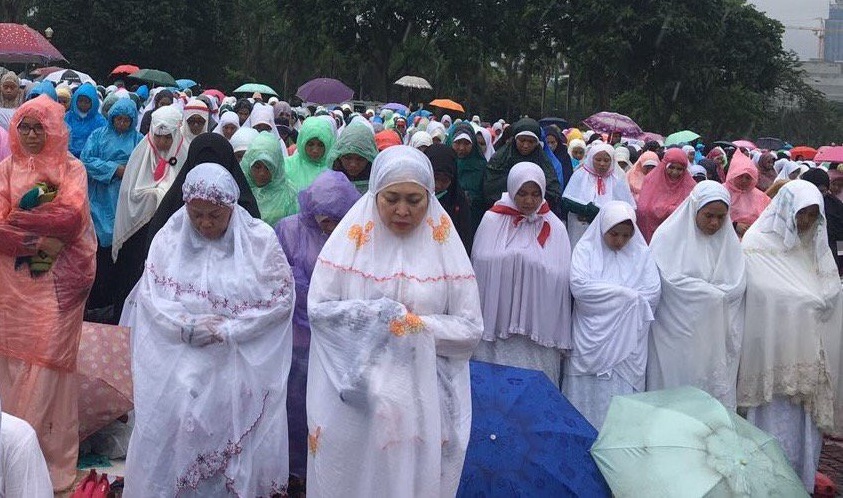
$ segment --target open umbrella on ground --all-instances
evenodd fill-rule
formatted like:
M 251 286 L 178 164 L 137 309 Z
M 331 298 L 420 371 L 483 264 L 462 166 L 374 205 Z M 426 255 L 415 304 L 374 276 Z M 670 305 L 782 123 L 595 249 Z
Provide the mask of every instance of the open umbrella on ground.
M 811 147 L 807 146 L 796 146 L 789 150 L 792 160 L 813 160 L 819 151 Z
M 36 63 L 45 65 L 53 61 L 61 61 L 66 60 L 62 54 L 40 33 L 24 24 L 0 23 L 0 62 L 9 63 Z
M 109 75 L 113 77 L 118 76 L 126 76 L 131 75 L 139 71 L 140 69 L 139 67 L 134 65 L 129 64 L 117 65 L 111 72 Z
M 141 69 L 128 77 L 146 82 L 154 86 L 177 87 L 175 80 L 169 73 L 160 70 L 152 69 Z
M 277 92 L 270 87 L 266 85 L 257 83 L 247 83 L 242 85 L 233 91 L 233 93 L 238 94 L 249 94 L 249 96 L 255 93 L 259 93 L 263 95 L 267 95 L 278 96 Z
M 603 133 L 619 133 L 623 136 L 632 138 L 640 136 L 643 132 L 641 128 L 629 117 L 615 112 L 601 111 L 583 120 L 583 123 L 595 131 Z
M 665 146 L 688 144 L 691 142 L 700 138 L 700 135 L 690 130 L 685 130 L 677 132 L 671 134 L 665 138 L 664 143 Z
M 407 75 L 402 77 L 395 82 L 396 85 L 409 88 L 422 89 L 427 89 L 432 90 L 432 87 L 428 81 L 420 77 Z
M 773 151 L 782 150 L 785 146 L 785 142 L 779 138 L 771 137 L 762 137 L 757 139 L 755 143 L 760 149 L 764 149 Z
M 457 497 L 508 497 L 512 496 L 535 497 L 552 497 L 575 496 L 594 498 L 610 496 L 609 488 L 588 452 L 598 433 L 575 408 L 567 401 L 543 372 L 471 361 L 472 429 Z
M 437 107 L 462 113 L 466 113 L 462 105 L 452 100 L 448 99 L 436 99 L 431 101 L 429 105 Z
M 383 109 L 389 109 L 400 113 L 406 116 L 409 112 L 409 108 L 405 105 L 398 103 L 387 103 L 380 108 Z
M 823 146 L 819 148 L 813 160 L 816 162 L 830 162 L 839 163 L 843 162 L 843 146 Z
M 751 150 L 758 149 L 757 145 L 752 142 L 748 140 L 736 140 L 732 142 L 736 147 L 742 147 Z
M 664 144 L 666 139 L 663 135 L 653 132 L 644 132 L 636 138 L 644 142 L 655 141 L 661 144 Z
M 129 349 L 129 328 L 87 322 L 83 322 L 77 362 L 77 374 L 79 382 L 79 399 L 78 404 L 80 441 L 84 439 L 130 411 L 133 407 L 131 364 Z
M 194 80 L 188 79 L 176 79 L 176 84 L 180 90 L 185 90 L 194 87 L 198 85 Z
M 540 118 L 539 123 L 542 128 L 552 125 L 556 125 L 558 127 L 562 130 L 569 128 L 569 124 L 567 120 L 563 118 L 557 117 L 545 117 L 541 119 Z
M 604 425 L 591 453 L 616 496 L 724 497 L 737 496 L 766 497 L 770 496 L 808 497 L 804 485 L 790 466 L 777 441 L 722 405 L 708 394 L 692 386 L 675 389 L 613 397 Z
M 61 82 L 65 82 L 69 84 L 76 83 L 76 84 L 89 83 L 96 86 L 96 82 L 87 74 L 77 71 L 69 69 L 60 69 L 59 71 L 51 72 L 44 77 L 44 81 L 50 81 L 56 84 Z
M 353 99 L 354 91 L 339 80 L 331 78 L 316 78 L 305 83 L 297 89 L 296 95 L 305 102 L 321 104 L 336 104 Z

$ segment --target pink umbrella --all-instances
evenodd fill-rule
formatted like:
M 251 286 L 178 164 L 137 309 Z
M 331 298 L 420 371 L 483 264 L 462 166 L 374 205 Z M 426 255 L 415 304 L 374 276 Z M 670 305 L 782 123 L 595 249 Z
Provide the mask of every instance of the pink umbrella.
M 658 142 L 662 144 L 665 142 L 665 137 L 657 133 L 651 132 L 645 132 L 636 138 L 644 142 L 654 141 Z
M 217 100 L 218 105 L 221 105 L 224 99 L 225 99 L 225 95 L 222 91 L 215 89 L 209 89 L 204 91 L 203 91 L 201 95 L 207 95 L 215 97 Z
M 0 23 L 0 62 L 15 63 L 39 63 L 45 65 L 50 62 L 66 60 L 62 55 L 43 35 L 26 25 L 10 23 Z
M 757 149 L 758 147 L 752 142 L 748 140 L 736 140 L 732 142 L 736 147 L 742 147 L 751 150 Z
M 133 397 L 128 328 L 88 322 L 84 321 L 77 360 L 77 375 L 79 379 L 79 399 L 78 403 L 80 440 L 84 439 L 133 409 Z
M 643 132 L 639 125 L 636 124 L 630 117 L 614 112 L 603 111 L 595 114 L 582 121 L 593 130 L 602 133 L 618 133 L 625 137 L 633 137 L 640 136 Z
M 836 163 L 843 162 L 843 146 L 823 146 L 819 148 L 817 153 L 814 157 L 814 162 L 834 162 Z

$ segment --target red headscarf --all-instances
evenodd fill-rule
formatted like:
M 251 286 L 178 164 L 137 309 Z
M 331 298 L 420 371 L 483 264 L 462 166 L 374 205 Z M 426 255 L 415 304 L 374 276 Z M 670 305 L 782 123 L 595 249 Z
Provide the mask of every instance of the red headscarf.
M 754 163 L 738 149 L 734 153 L 727 176 L 725 186 L 731 195 L 731 218 L 733 222 L 751 224 L 755 221 L 770 202 L 770 198 L 763 192 L 755 188 L 758 182 L 759 172 Z M 743 190 L 737 187 L 737 178 L 747 173 L 752 179 L 749 187 Z
M 645 177 L 638 200 L 638 224 L 644 238 L 649 242 L 658 226 L 686 199 L 696 184 L 687 169 L 688 161 L 687 155 L 681 148 L 668 149 L 659 165 Z M 673 180 L 667 175 L 667 166 L 671 164 L 680 164 L 684 166 L 685 170 L 679 179 Z
M 398 145 L 402 145 L 402 140 L 398 133 L 392 130 L 383 130 L 375 135 L 375 139 L 376 145 L 378 152 L 382 152 L 385 149 L 389 147 Z

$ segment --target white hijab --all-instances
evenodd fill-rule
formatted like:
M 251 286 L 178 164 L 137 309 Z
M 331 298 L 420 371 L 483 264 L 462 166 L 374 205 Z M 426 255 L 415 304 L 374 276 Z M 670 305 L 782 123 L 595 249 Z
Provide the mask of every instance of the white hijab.
M 736 401 L 735 386 L 744 324 L 743 309 L 746 284 L 744 259 L 740 244 L 727 212 L 722 228 L 712 235 L 706 235 L 696 225 L 696 214 L 708 204 L 717 201 L 730 205 L 730 194 L 723 185 L 714 181 L 706 180 L 697 184 L 689 195 L 655 232 L 649 247 L 661 274 L 662 298 L 652 326 L 648 370 L 648 390 L 692 385 L 706 391 L 730 409 L 735 409 Z
M 591 375 L 610 378 L 615 372 L 639 391 L 644 390 L 649 330 L 660 296 L 660 283 L 659 272 L 643 237 L 635 224 L 636 218 L 634 209 L 627 203 L 620 201 L 611 201 L 602 207 L 599 215 L 586 231 L 573 252 L 571 267 L 571 289 L 574 299 L 573 328 L 573 345 L 568 372 L 574 375 Z M 619 252 L 607 247 L 603 237 L 611 228 L 625 221 L 632 222 L 634 229 L 633 237 Z
M 599 207 L 612 200 L 622 201 L 628 203 L 635 209 L 636 205 L 622 170 L 613 167 L 607 175 L 600 178 L 596 173 L 593 165 L 595 155 L 601 152 L 606 152 L 610 157 L 614 167 L 615 163 L 615 149 L 611 145 L 601 142 L 594 144 L 590 147 L 581 167 L 575 171 L 565 189 L 563 196 L 579 204 L 585 205 L 592 203 Z M 598 180 L 603 182 L 603 194 L 598 190 Z
M 498 338 L 505 339 L 514 334 L 527 336 L 541 346 L 563 349 L 571 349 L 571 302 L 569 286 L 569 274 L 571 250 L 567 232 L 563 223 L 550 211 L 544 214 L 514 215 L 496 213 L 493 209 L 485 214 L 476 232 L 472 253 L 472 259 L 477 275 L 483 309 L 484 325 L 483 340 L 494 341 Z M 527 162 L 521 162 L 512 167 L 508 175 L 507 188 L 495 206 L 518 212 L 512 197 L 527 181 L 536 183 L 545 195 L 545 177 L 539 165 Z M 551 232 L 542 247 L 540 235 L 546 223 Z
M 435 197 L 432 165 L 423 153 L 402 144 L 379 153 L 372 166 L 369 190 L 350 210 L 330 236 L 318 258 L 310 284 L 308 307 L 312 335 L 307 400 L 311 448 L 308 464 L 308 492 L 316 496 L 454 496 L 457 490 L 471 426 L 471 404 L 468 362 L 481 335 L 482 321 L 474 270 L 450 218 Z M 428 208 L 422 224 L 404 236 L 394 234 L 381 219 L 377 207 L 377 194 L 391 185 L 407 182 L 421 185 L 427 193 Z
M 487 162 L 491 159 L 495 152 L 494 145 L 491 134 L 488 129 L 478 125 L 474 124 L 473 125 L 475 132 L 482 134 L 486 143 L 486 150 L 484 156 Z
M 189 119 L 194 116 L 201 116 L 205 121 L 205 123 L 200 134 L 208 131 L 210 119 L 210 112 L 207 105 L 203 101 L 196 99 L 191 99 L 184 108 L 184 114 L 182 119 L 181 130 L 182 135 L 185 139 L 188 145 L 199 134 L 193 134 L 188 123 Z
M 253 128 L 246 126 L 241 126 L 238 130 L 232 137 L 230 141 L 231 144 L 235 153 L 247 151 L 253 140 L 258 136 L 259 132 Z
M 240 193 L 234 178 L 220 164 L 202 163 L 188 172 L 182 189 L 185 206 L 175 213 L 153 239 L 143 276 L 129 297 L 120 323 L 132 329 L 132 361 L 136 423 L 126 463 L 133 478 L 127 482 L 126 493 L 135 496 L 162 496 L 191 490 L 205 496 L 224 494 L 227 487 L 238 496 L 269 496 L 279 489 L 278 477 L 288 474 L 286 388 L 292 348 L 291 320 L 295 297 L 293 275 L 272 228 L 236 204 Z M 197 198 L 232 209 L 229 225 L 220 239 L 208 240 L 191 225 L 187 204 Z M 198 347 L 189 336 L 209 321 L 214 321 L 221 342 Z
M 213 132 L 224 136 L 223 129 L 226 125 L 235 125 L 238 131 L 240 128 L 239 117 L 234 111 L 226 112 L 220 116 L 220 120 L 216 127 L 214 128 Z
M 414 148 L 418 149 L 423 146 L 429 146 L 433 144 L 431 135 L 425 131 L 415 131 L 412 135 L 409 141 L 409 145 Z
M 116 261 L 120 249 L 124 243 L 150 220 L 178 174 L 186 159 L 189 147 L 180 130 L 183 113 L 175 106 L 165 106 L 153 111 L 149 134 L 137 145 L 129 158 L 121 184 L 116 210 L 112 251 L 112 258 Z M 170 149 L 165 153 L 158 152 L 153 143 L 153 135 L 172 135 L 173 139 Z M 157 182 L 154 178 L 154 173 L 161 160 L 166 161 L 163 175 Z

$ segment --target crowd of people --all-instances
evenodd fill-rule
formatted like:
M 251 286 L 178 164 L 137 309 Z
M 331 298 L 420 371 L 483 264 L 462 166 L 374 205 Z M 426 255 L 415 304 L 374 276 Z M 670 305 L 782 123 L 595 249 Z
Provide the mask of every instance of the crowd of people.
M 305 491 L 313 496 L 455 496 L 472 425 L 469 359 L 542 371 L 599 431 L 613 396 L 691 385 L 699 388 L 777 438 L 808 491 L 812 491 L 823 435 L 843 431 L 843 299 L 838 241 L 843 240 L 843 170 L 835 163 L 813 163 L 781 150 L 707 146 L 700 141 L 674 146 L 519 119 L 515 122 L 454 119 L 422 109 L 404 113 L 387 109 L 354 112 L 351 106 L 295 108 L 277 99 L 224 97 L 173 90 L 38 83 L 26 89 L 11 71 L 0 78 L 0 305 L 0 395 L 3 411 L 1 447 L 32 437 L 22 420 L 33 427 L 38 444 L 16 454 L 44 454 L 46 466 L 0 472 L 0 489 L 28 481 L 40 497 L 73 486 L 79 449 L 76 362 L 83 319 L 130 327 L 135 414 L 126 459 L 125 496 L 295 496 Z

